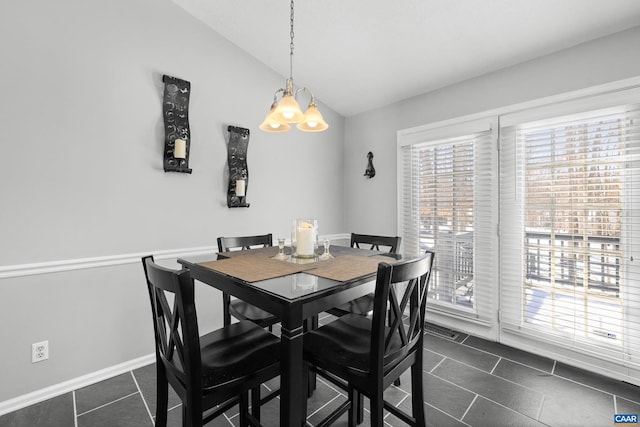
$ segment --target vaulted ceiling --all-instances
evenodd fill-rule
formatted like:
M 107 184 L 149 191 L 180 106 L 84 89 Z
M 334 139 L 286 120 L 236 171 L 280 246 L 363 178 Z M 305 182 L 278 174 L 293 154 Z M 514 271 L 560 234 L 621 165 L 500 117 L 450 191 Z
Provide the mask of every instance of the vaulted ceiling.
M 344 116 L 349 116 L 455 83 L 640 25 L 640 0 L 304 0 L 298 0 L 295 5 L 293 77 L 296 86 L 309 86 L 319 100 Z M 289 74 L 290 1 L 285 0 L 172 0 L 177 4 L 208 25 L 218 33 L 283 76 L 283 81 Z

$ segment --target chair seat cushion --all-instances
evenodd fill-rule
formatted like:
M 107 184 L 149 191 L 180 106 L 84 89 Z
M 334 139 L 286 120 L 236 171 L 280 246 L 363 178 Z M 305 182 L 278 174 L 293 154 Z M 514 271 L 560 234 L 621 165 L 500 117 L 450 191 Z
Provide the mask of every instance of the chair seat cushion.
M 332 371 L 358 373 L 367 374 L 369 369 L 371 345 L 371 328 L 372 322 L 371 318 L 355 314 L 347 314 L 328 324 L 312 331 L 304 335 L 304 358 L 319 367 L 328 368 Z M 393 340 L 390 348 L 399 348 L 398 341 Z
M 235 317 L 240 317 L 257 323 L 266 322 L 270 324 L 277 323 L 278 321 L 274 315 L 240 299 L 232 299 L 229 305 L 231 313 Z M 267 324 L 262 326 L 268 326 Z M 235 314 L 240 315 L 235 316 Z
M 203 386 L 209 388 L 217 385 L 251 373 L 277 362 L 280 356 L 279 345 L 280 341 L 277 337 L 250 321 L 241 321 L 212 332 L 201 337 L 200 341 L 202 358 Z

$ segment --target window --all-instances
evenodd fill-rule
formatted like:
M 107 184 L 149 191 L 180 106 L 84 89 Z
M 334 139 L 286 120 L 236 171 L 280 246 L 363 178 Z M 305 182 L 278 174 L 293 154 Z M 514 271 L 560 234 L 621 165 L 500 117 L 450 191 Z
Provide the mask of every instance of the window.
M 640 112 L 635 105 L 622 105 L 617 107 L 515 123 L 502 129 L 502 149 L 501 219 L 503 226 L 501 236 L 501 318 L 505 329 L 535 335 L 576 351 L 637 369 L 640 365 L 640 326 L 639 322 L 640 280 L 637 258 L 640 216 L 638 211 L 640 135 Z
M 473 309 L 474 274 L 473 267 L 473 244 L 474 224 L 473 207 L 474 138 L 466 137 L 456 140 L 441 141 L 436 145 L 417 149 L 419 181 L 419 198 L 420 250 L 432 249 L 439 254 L 429 292 L 429 298 L 455 305 L 463 305 Z
M 463 124 L 441 129 L 411 133 L 402 138 L 403 197 L 400 203 L 402 221 L 403 253 L 419 254 L 430 248 L 437 253 L 428 295 L 431 306 L 440 310 L 460 312 L 467 316 L 488 321 L 493 303 L 490 296 L 492 287 L 489 279 L 493 273 L 488 259 L 477 248 L 493 248 L 491 226 L 495 232 L 495 211 L 492 207 L 491 196 L 493 182 L 492 163 L 495 159 L 496 138 L 492 131 L 491 122 L 485 121 Z M 483 278 L 482 289 L 478 289 L 478 275 Z

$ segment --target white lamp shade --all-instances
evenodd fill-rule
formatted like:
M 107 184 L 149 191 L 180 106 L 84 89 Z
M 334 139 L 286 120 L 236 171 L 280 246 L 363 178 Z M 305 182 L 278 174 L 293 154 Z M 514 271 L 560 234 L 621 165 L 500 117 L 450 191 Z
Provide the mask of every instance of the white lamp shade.
M 266 115 L 264 120 L 259 127 L 262 130 L 268 132 L 284 132 L 289 130 L 290 126 L 287 124 L 280 123 L 276 121 L 273 117 L 273 113 L 277 105 L 274 103 L 269 111 Z
M 288 94 L 282 97 L 275 110 L 272 116 L 274 120 L 280 123 L 299 123 L 303 118 L 303 114 L 298 104 L 293 95 Z
M 297 124 L 297 128 L 302 131 L 309 132 L 318 132 L 326 130 L 329 126 L 324 120 L 321 114 L 313 102 L 309 106 L 309 107 L 305 113 L 302 121 Z

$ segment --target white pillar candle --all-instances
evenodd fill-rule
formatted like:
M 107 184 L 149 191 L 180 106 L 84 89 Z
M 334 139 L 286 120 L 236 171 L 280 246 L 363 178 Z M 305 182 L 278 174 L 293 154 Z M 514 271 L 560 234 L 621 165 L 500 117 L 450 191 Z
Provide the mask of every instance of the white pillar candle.
M 186 141 L 181 139 L 176 139 L 174 143 L 174 158 L 185 159 L 186 157 Z
M 235 192 L 237 197 L 244 197 L 245 195 L 246 188 L 246 184 L 245 180 L 241 179 L 240 180 L 236 180 L 236 187 Z
M 303 222 L 299 224 L 296 232 L 297 250 L 297 254 L 303 256 L 310 256 L 315 254 L 314 248 L 315 236 L 315 230 L 311 224 Z

